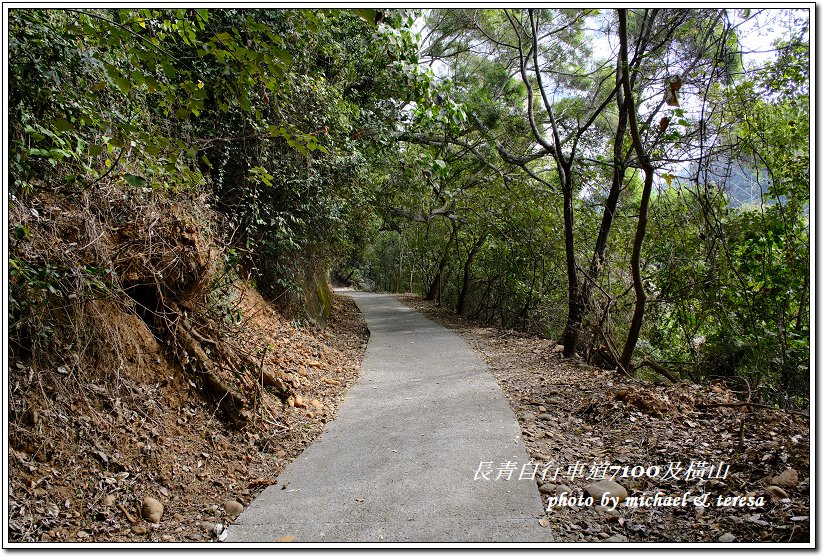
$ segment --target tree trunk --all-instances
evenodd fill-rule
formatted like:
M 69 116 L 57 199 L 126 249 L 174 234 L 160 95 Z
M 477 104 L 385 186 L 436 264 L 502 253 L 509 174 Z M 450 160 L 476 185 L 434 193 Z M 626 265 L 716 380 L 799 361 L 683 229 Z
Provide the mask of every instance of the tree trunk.
M 570 346 L 570 353 L 574 353 L 580 332 L 582 320 L 590 304 L 593 282 L 597 280 L 605 259 L 604 255 L 625 175 L 624 158 L 624 137 L 627 125 L 627 109 L 621 90 L 622 65 L 619 58 L 616 71 L 616 76 L 618 119 L 613 150 L 613 168 L 612 181 L 602 217 L 597 238 L 587 276 L 583 280 L 575 307 L 580 309 L 580 315 L 569 315 L 566 326 L 566 332 L 563 341 L 566 356 L 567 346 Z
M 441 288 L 444 270 L 448 261 L 448 256 L 450 247 L 456 236 L 457 232 L 457 226 L 453 220 L 452 225 L 452 230 L 448 241 L 441 256 L 436 274 L 430 284 L 425 297 L 425 300 L 434 300 L 439 296 Z
M 649 201 L 651 193 L 653 178 L 653 170 L 649 157 L 645 151 L 638 128 L 636 107 L 632 94 L 628 72 L 624 71 L 623 88 L 628 114 L 630 131 L 634 148 L 644 174 L 644 185 L 639 210 L 638 223 L 634 240 L 631 261 L 631 267 L 636 300 L 630 328 L 620 360 L 621 365 L 629 371 L 632 356 L 638 340 L 645 310 L 646 297 L 640 269 L 640 256 L 646 230 Z M 618 9 L 620 44 L 620 55 L 622 66 L 626 71 L 628 58 L 627 49 L 627 9 Z
M 457 303 L 456 313 L 463 316 L 466 309 L 466 300 L 468 293 L 471 276 L 471 267 L 476 254 L 485 241 L 485 236 L 476 241 L 470 250 L 466 261 L 464 265 L 462 285 Z
M 563 357 L 568 358 L 575 354 L 578 332 L 583 315 L 583 306 L 579 303 L 578 290 L 578 276 L 574 248 L 574 218 L 571 165 L 562 163 L 559 159 L 558 168 L 562 180 L 564 228 L 567 276 L 568 286 L 568 311 L 567 322 L 562 340 L 564 348 Z

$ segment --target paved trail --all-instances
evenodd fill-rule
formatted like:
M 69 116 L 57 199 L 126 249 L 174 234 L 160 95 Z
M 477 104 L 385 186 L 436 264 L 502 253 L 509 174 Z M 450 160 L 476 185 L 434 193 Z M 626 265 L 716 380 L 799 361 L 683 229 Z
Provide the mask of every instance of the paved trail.
M 528 460 L 515 415 L 484 362 L 463 339 L 385 294 L 344 292 L 353 297 L 366 319 L 371 335 L 359 379 L 348 392 L 336 418 L 313 444 L 283 471 L 276 484 L 266 489 L 229 528 L 226 542 L 270 542 L 288 534 L 297 542 L 542 542 L 552 541 L 550 529 L 540 527 L 541 501 L 534 481 L 517 479 L 517 471 L 511 481 L 474 481 L 479 462 L 517 462 L 519 467 Z

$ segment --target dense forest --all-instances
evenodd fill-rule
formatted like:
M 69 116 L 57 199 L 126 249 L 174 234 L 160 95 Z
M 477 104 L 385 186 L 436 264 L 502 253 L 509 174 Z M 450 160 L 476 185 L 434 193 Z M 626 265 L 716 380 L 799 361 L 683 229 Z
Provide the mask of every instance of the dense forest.
M 12 10 L 9 24 L 10 238 L 10 316 L 12 351 L 35 352 L 49 326 L 43 308 L 119 289 L 154 311 L 165 289 L 191 288 L 195 277 L 149 277 L 87 253 L 91 246 L 48 243 L 30 222 L 31 200 L 45 192 L 61 192 L 94 213 L 106 198 L 112 218 L 128 221 L 136 207 L 184 197 L 204 212 L 202 224 L 219 245 L 221 272 L 251 277 L 266 296 L 298 299 L 332 268 L 340 279 L 381 290 L 418 292 L 477 320 L 563 339 L 564 353 L 637 374 L 642 365 L 670 377 L 736 376 L 747 380 L 761 399 L 804 406 L 809 384 L 809 13 L 802 11 L 702 9 L 690 10 L 386 10 Z M 750 56 L 741 29 L 753 36 L 767 23 L 777 30 L 769 56 Z
M 10 439 L 22 471 L 59 458 L 59 424 L 77 424 L 80 408 L 95 419 L 125 401 L 149 397 L 127 378 L 156 370 L 158 390 L 177 369 L 183 390 L 190 387 L 212 401 L 226 423 L 240 429 L 253 422 L 268 430 L 264 390 L 285 406 L 307 409 L 296 391 L 310 369 L 324 369 L 323 350 L 308 335 L 302 360 L 288 361 L 273 347 L 305 329 L 321 330 L 335 304 L 329 283 L 420 296 L 477 323 L 555 340 L 565 359 L 616 371 L 628 382 L 725 380 L 751 404 L 809 413 L 811 288 L 810 13 L 805 9 L 656 8 L 368 9 L 292 9 L 86 8 L 12 9 L 8 12 L 7 185 L 8 331 Z M 248 288 L 279 309 L 292 332 L 268 342 L 248 341 Z M 49 528 L 47 520 L 15 530 L 20 539 L 40 539 Z M 88 453 L 116 472 L 108 456 L 90 448 Z M 342 382 L 323 376 L 324 388 L 340 387 Z M 134 449 L 145 454 L 154 433 Z
M 250 276 L 269 297 L 299 292 L 332 267 L 340 278 L 383 290 L 419 292 L 475 319 L 563 339 L 564 351 L 633 373 L 642 365 L 675 377 L 741 376 L 766 400 L 803 405 L 809 385 L 809 24 L 807 12 L 700 10 L 433 10 L 424 14 L 373 10 L 13 10 L 10 22 L 10 239 L 12 350 L 30 350 L 49 323 L 38 323 L 43 306 L 120 287 L 145 306 L 158 304 L 158 293 L 108 262 L 89 260 L 76 245 L 34 247 L 39 238 L 17 214 L 42 191 L 60 191 L 95 210 L 95 197 L 116 195 L 131 203 L 184 196 L 213 211 L 220 223 L 209 222 L 221 248 L 223 271 Z M 760 65 L 748 63 L 739 29 L 759 18 L 783 29 Z

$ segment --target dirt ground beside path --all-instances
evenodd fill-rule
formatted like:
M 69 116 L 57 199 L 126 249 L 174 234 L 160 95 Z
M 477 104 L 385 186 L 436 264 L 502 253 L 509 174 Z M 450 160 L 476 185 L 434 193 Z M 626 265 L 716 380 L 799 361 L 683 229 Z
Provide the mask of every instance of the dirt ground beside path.
M 630 381 L 618 373 L 563 360 L 551 340 L 475 325 L 414 295 L 399 295 L 401 301 L 459 333 L 484 356 L 517 415 L 534 468 L 518 462 L 512 480 L 522 473 L 528 482 L 533 468 L 545 504 L 554 496 L 558 502 L 584 498 L 583 504 L 555 506 L 541 522 L 552 529 L 557 542 L 631 541 L 636 542 L 810 542 L 810 448 L 809 417 L 788 412 L 735 406 L 742 396 L 723 384 L 701 385 L 686 383 L 660 385 Z M 626 490 L 629 498 L 660 495 L 657 500 L 626 499 L 613 510 L 586 504 L 586 496 L 598 490 L 591 484 L 611 478 Z M 512 463 L 493 463 L 490 478 L 507 475 Z M 687 504 L 665 507 L 667 495 L 673 500 L 686 494 Z M 735 497 L 749 497 L 741 507 Z
M 42 388 L 53 393 L 50 403 L 40 402 L 38 410 L 10 423 L 12 440 L 9 457 L 9 542 L 213 542 L 221 528 L 231 522 L 241 506 L 245 506 L 278 476 L 282 469 L 322 432 L 326 422 L 333 420 L 342 397 L 358 376 L 368 336 L 364 320 L 351 298 L 334 294 L 333 313 L 325 329 L 298 328 L 275 312 L 254 290 L 246 289 L 242 306 L 250 346 L 270 345 L 265 354 L 269 367 L 286 371 L 304 404 L 276 403 L 274 415 L 263 416 L 241 432 L 226 425 L 191 387 L 186 378 L 170 367 L 165 380 L 124 377 L 116 387 L 106 384 L 58 385 L 43 383 Z M 37 393 L 38 373 L 20 369 L 20 379 L 8 387 L 16 401 Z M 143 501 L 147 495 L 164 505 L 163 513 L 158 523 L 144 519 Z

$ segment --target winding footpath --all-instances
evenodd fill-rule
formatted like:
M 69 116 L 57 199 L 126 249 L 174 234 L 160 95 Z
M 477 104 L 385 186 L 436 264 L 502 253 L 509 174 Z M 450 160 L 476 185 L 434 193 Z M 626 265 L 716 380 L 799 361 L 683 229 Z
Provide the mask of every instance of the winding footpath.
M 551 531 L 537 524 L 543 509 L 535 481 L 518 479 L 522 466 L 528 459 L 515 415 L 485 363 L 462 338 L 397 301 L 391 295 L 342 291 L 353 298 L 364 315 L 371 333 L 360 376 L 346 395 L 337 416 L 320 436 L 252 503 L 228 529 L 227 542 L 273 542 L 283 538 L 299 542 L 552 542 Z M 497 479 L 499 465 L 508 462 L 518 465 L 510 480 Z M 481 462 L 491 463 L 481 469 L 489 479 L 475 479 Z

